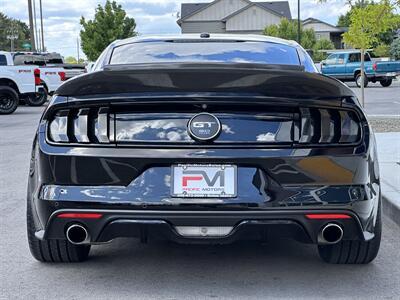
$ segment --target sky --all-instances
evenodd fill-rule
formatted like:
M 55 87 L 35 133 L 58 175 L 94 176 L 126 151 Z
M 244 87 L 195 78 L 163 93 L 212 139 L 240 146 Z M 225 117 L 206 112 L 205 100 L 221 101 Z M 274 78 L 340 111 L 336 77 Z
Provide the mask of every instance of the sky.
M 83 16 L 87 19 L 93 19 L 97 4 L 105 5 L 106 0 L 42 0 L 45 44 L 47 50 L 51 52 L 55 51 L 60 53 L 64 56 L 72 56 L 77 57 L 77 41 L 81 27 L 79 23 L 80 17 Z M 151 34 L 171 34 L 180 33 L 180 28 L 176 22 L 178 13 L 182 2 L 212 2 L 209 0 L 116 0 L 126 11 L 128 16 L 135 18 L 137 26 L 135 30 L 142 35 Z M 310 17 L 314 17 L 335 25 L 339 15 L 343 14 L 349 9 L 346 5 L 346 0 L 328 0 L 324 3 L 318 3 L 318 0 L 301 0 L 301 20 Z M 0 0 L 0 11 L 10 17 L 22 20 L 28 24 L 28 0 Z M 289 0 L 290 7 L 293 18 L 297 18 L 297 0 Z M 39 0 L 31 0 L 36 2 L 37 19 L 39 24 Z M 80 50 L 80 57 L 84 57 L 84 53 Z

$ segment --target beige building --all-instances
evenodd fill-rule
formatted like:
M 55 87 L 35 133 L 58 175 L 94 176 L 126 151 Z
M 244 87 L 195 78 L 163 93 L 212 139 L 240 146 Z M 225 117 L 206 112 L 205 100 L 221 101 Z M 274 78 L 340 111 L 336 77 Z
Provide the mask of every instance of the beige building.
M 331 40 L 334 45 L 336 49 L 344 49 L 344 44 L 342 38 L 342 34 L 347 31 L 347 27 L 338 27 L 322 21 L 314 18 L 309 18 L 301 22 L 304 29 L 313 29 L 315 33 L 317 40 L 324 39 Z
M 282 18 L 291 19 L 291 15 L 288 1 L 260 2 L 252 2 L 248 0 L 215 0 L 210 3 L 183 3 L 181 9 L 181 14 L 180 18 L 177 22 L 181 28 L 182 33 L 199 33 L 203 32 L 216 33 L 240 33 L 261 34 L 265 27 L 274 24 L 278 24 Z
M 211 33 L 235 33 L 262 34 L 265 27 L 274 24 L 279 24 L 282 18 L 292 19 L 288 1 L 253 2 L 249 0 L 215 0 L 209 3 L 183 3 L 181 6 L 181 12 L 179 20 L 177 22 L 181 28 L 181 33 L 200 33 L 204 32 Z M 337 49 L 344 48 L 341 36 L 348 29 L 335 26 L 314 18 L 308 18 L 302 22 L 305 29 L 312 28 L 315 32 L 317 39 L 321 39 L 325 38 L 331 40 Z

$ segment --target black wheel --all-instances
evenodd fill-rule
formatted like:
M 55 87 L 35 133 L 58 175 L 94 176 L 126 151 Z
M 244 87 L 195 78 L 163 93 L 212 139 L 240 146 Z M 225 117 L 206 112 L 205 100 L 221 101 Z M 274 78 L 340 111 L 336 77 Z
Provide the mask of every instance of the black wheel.
M 0 114 L 10 114 L 14 112 L 17 108 L 19 103 L 19 97 L 16 91 L 10 87 L 6 86 L 0 86 Z
M 32 106 L 41 106 L 47 101 L 48 93 L 46 89 L 42 89 L 40 92 L 28 95 L 25 99 L 24 97 L 24 99 L 27 105 Z
M 355 78 L 355 80 L 357 87 L 361 87 L 361 73 L 358 73 Z M 367 87 L 368 85 L 368 78 L 364 73 L 364 87 Z
M 385 80 L 381 80 L 380 83 L 383 87 L 389 87 L 392 83 L 392 79 L 383 79 Z
M 318 246 L 318 251 L 321 259 L 328 263 L 335 264 L 367 264 L 374 260 L 378 253 L 380 247 L 382 227 L 381 204 L 379 204 L 376 223 L 374 231 L 375 235 L 373 239 L 369 241 L 342 241 L 336 244 L 332 245 L 322 245 Z
M 39 240 L 35 235 L 35 226 L 30 203 L 30 200 L 28 200 L 27 211 L 27 232 L 30 251 L 33 257 L 37 260 L 43 262 L 61 262 L 65 263 L 74 262 L 81 262 L 87 259 L 90 249 L 90 245 L 74 245 L 66 240 Z

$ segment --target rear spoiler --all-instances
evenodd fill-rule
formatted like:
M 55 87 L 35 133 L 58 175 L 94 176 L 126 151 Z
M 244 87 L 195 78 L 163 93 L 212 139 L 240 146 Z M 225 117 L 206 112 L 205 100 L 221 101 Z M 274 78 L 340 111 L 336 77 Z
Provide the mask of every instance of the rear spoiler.
M 353 92 L 343 84 L 335 79 L 316 73 L 305 72 L 303 66 L 281 65 L 273 65 L 238 63 L 178 63 L 158 64 L 150 64 L 118 65 L 106 65 L 103 70 L 91 73 L 71 79 L 57 89 L 56 94 L 64 96 L 78 96 L 108 94 L 135 93 L 226 93 L 255 94 L 272 97 L 280 97 L 287 98 L 331 100 L 349 96 L 354 96 Z

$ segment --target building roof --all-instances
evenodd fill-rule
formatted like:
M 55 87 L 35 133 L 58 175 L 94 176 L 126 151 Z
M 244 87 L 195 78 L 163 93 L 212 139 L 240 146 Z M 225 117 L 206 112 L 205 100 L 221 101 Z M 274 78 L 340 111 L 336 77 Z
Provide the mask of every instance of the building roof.
M 289 5 L 289 1 L 280 1 L 258 2 L 252 2 L 248 0 L 244 0 L 248 2 L 248 6 L 244 7 L 241 11 L 253 5 L 257 5 L 262 8 L 276 13 L 286 18 L 291 19 L 291 14 Z M 190 16 L 195 14 L 197 12 L 202 10 L 207 7 L 212 5 L 215 1 L 210 2 L 212 3 L 181 3 L 181 13 L 180 18 L 177 23 L 180 24 L 182 20 Z
M 181 13 L 180 17 L 183 18 L 194 13 L 194 12 L 203 8 L 209 4 L 210 3 L 182 3 L 181 6 Z
M 271 2 L 255 2 L 255 3 L 268 9 L 272 10 L 285 17 L 288 19 L 291 19 L 291 13 L 288 1 L 275 1 Z
M 348 27 L 339 27 L 328 23 L 318 19 L 314 18 L 308 18 L 304 20 L 303 19 L 302 24 L 305 25 L 311 23 L 321 23 L 331 27 L 336 31 L 340 32 L 344 32 L 348 31 Z

